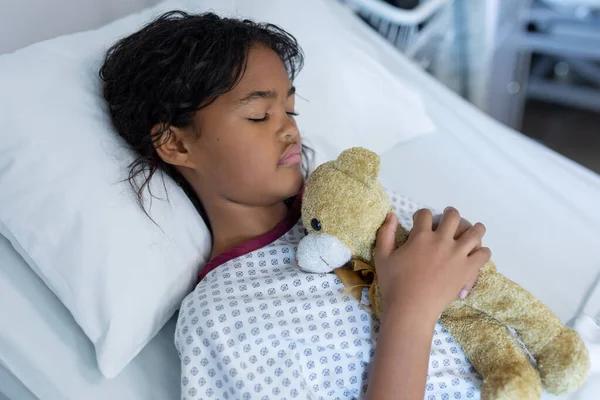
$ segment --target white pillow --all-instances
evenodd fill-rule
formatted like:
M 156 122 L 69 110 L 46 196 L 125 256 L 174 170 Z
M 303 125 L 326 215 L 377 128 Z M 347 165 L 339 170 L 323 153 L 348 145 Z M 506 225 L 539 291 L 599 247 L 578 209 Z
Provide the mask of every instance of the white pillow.
M 171 179 L 165 178 L 169 201 L 153 199 L 151 213 L 156 225 L 140 209 L 128 184 L 122 181 L 134 156 L 112 128 L 103 102 L 97 73 L 105 51 L 118 38 L 133 32 L 161 12 L 175 8 L 201 12 L 210 9 L 223 13 L 245 16 L 278 24 L 297 36 L 306 53 L 306 67 L 296 82 L 298 92 L 311 102 L 298 101 L 301 129 L 316 143 L 335 143 L 328 151 L 333 157 L 343 148 L 361 144 L 380 153 L 403 141 L 431 130 L 432 126 L 422 108 L 419 97 L 382 67 L 357 34 L 337 21 L 336 13 L 347 12 L 341 5 L 325 0 L 294 1 L 252 0 L 222 2 L 218 0 L 172 0 L 94 31 L 58 38 L 0 57 L 0 108 L 3 115 L 0 136 L 0 231 L 66 306 L 95 346 L 100 370 L 108 378 L 117 375 L 156 333 L 177 308 L 181 300 L 194 286 L 197 273 L 209 255 L 211 243 L 208 230 L 183 192 Z M 155 179 L 152 184 L 154 193 L 165 198 L 161 182 Z
M 0 131 L 0 230 L 69 310 L 95 346 L 100 370 L 108 379 L 117 375 L 160 329 L 177 309 L 182 299 L 195 285 L 198 272 L 209 256 L 211 241 L 207 228 L 182 190 L 170 179 L 165 179 L 170 201 L 153 199 L 150 212 L 157 226 L 144 214 L 127 182 L 121 181 L 126 177 L 128 165 L 135 157 L 112 128 L 101 93 L 98 71 L 106 48 L 120 36 L 136 29 L 160 10 L 181 6 L 182 2 L 172 1 L 152 10 L 124 19 L 99 30 L 55 39 L 0 57 L 0 107 L 3 127 Z M 155 179 L 152 185 L 156 194 L 164 198 L 161 180 Z

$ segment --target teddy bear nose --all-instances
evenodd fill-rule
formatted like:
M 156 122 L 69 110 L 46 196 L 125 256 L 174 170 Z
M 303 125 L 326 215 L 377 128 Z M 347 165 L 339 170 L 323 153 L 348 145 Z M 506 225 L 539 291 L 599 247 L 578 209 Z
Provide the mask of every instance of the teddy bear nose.
M 311 220 L 311 225 L 314 230 L 319 231 L 323 228 L 322 227 L 320 221 L 317 219 L 315 218 Z

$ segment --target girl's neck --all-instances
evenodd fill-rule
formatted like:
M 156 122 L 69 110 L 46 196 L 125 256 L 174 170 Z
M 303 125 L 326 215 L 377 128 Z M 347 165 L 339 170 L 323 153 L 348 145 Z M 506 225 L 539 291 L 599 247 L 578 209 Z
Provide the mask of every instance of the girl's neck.
M 283 201 L 274 205 L 261 207 L 244 205 L 228 201 L 224 199 L 221 199 L 213 202 L 207 201 L 204 205 L 207 214 L 212 228 L 212 235 L 213 241 L 211 259 L 227 250 L 249 240 L 262 235 L 274 229 L 280 222 L 284 220 L 288 212 L 288 208 Z

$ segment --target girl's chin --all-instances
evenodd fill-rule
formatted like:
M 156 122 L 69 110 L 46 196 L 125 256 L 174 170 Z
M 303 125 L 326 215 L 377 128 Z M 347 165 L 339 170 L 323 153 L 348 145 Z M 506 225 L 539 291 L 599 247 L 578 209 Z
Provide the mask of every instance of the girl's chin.
M 300 166 L 294 169 L 290 169 L 285 175 L 285 182 L 283 186 L 285 187 L 286 195 L 293 196 L 298 193 L 304 184 L 304 177 Z

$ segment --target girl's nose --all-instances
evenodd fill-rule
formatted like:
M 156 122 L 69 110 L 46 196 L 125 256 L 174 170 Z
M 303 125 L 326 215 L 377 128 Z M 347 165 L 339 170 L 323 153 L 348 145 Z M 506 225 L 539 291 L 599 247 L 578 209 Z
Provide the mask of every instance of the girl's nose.
M 299 134 L 299 132 L 296 124 L 291 117 L 287 117 L 286 121 L 278 132 L 279 139 L 283 141 L 291 141 L 296 138 Z

